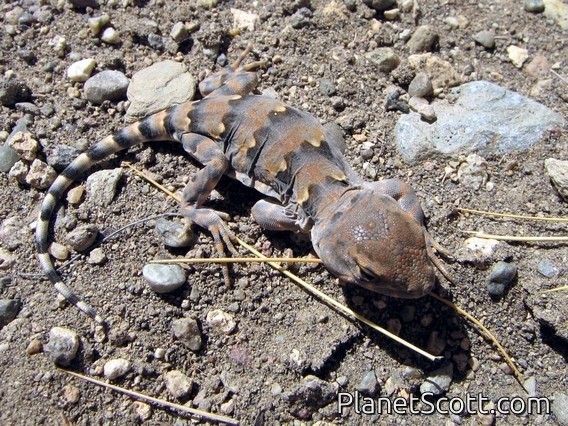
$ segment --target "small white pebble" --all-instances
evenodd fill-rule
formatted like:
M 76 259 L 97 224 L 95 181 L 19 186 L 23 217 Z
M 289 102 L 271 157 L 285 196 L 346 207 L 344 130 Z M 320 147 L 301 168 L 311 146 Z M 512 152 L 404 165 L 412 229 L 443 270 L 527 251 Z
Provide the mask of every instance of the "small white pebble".
M 236 323 L 231 315 L 221 310 L 218 309 L 208 312 L 206 319 L 207 323 L 215 330 L 227 335 L 232 333 L 236 327 Z
M 91 58 L 87 58 L 76 62 L 70 65 L 67 71 L 67 75 L 70 80 L 76 82 L 83 82 L 87 80 L 90 76 L 96 64 L 95 60 Z
M 131 365 L 129 361 L 125 359 L 121 358 L 113 359 L 105 363 L 103 371 L 104 377 L 108 378 L 109 380 L 113 380 L 124 375 L 130 371 Z
M 114 28 L 110 27 L 104 30 L 101 39 L 103 41 L 110 44 L 117 44 L 121 42 L 120 35 Z

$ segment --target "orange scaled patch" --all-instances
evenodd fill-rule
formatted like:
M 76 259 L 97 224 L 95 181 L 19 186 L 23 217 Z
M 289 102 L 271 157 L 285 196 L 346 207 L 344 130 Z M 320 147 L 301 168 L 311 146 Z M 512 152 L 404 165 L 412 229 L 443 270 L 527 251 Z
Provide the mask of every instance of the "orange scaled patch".
M 339 181 L 343 181 L 346 180 L 346 176 L 342 171 L 332 164 L 325 162 L 311 162 L 313 163 L 308 163 L 301 168 L 295 176 L 294 183 L 294 191 L 296 194 L 298 204 L 301 205 L 309 199 L 309 192 L 312 186 L 315 186 L 324 184 L 326 180 L 331 179 Z
M 266 154 L 266 168 L 274 177 L 278 172 L 286 170 L 287 167 L 285 159 L 293 152 L 301 148 L 302 144 L 308 143 L 315 147 L 319 147 L 324 139 L 324 134 L 319 127 L 306 125 L 304 122 L 299 123 L 288 124 L 278 142 L 271 145 Z

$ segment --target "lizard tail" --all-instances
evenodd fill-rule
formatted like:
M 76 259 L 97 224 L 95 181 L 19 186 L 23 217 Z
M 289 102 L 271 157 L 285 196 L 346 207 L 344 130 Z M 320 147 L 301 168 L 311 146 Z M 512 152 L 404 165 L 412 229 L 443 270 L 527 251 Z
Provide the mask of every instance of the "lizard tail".
M 169 131 L 168 120 L 170 116 L 167 111 L 161 111 L 129 126 L 122 129 L 112 136 L 108 136 L 81 154 L 68 166 L 60 174 L 49 188 L 43 201 L 38 217 L 35 236 L 37 256 L 43 270 L 57 291 L 61 294 L 74 306 L 100 324 L 104 324 L 104 319 L 90 306 L 74 293 L 72 289 L 63 282 L 55 268 L 48 251 L 49 245 L 49 229 L 54 210 L 58 202 L 71 184 L 89 170 L 93 165 L 115 153 L 145 142 L 156 140 L 172 140 L 176 138 Z

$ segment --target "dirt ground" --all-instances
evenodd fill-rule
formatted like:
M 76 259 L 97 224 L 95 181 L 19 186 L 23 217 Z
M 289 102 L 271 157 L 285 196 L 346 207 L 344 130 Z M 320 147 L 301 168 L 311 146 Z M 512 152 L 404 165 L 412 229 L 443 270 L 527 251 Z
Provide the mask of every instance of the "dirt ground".
M 557 424 L 552 413 L 500 413 L 484 416 L 474 412 L 422 414 L 361 414 L 355 406 L 338 412 L 338 392 L 355 393 L 367 372 L 374 372 L 379 386 L 372 398 L 421 396 L 418 388 L 430 372 L 444 365 L 453 365 L 453 378 L 445 397 L 483 396 L 495 403 L 501 398 L 526 397 L 526 393 L 494 346 L 468 320 L 429 296 L 416 300 L 399 300 L 352 288 L 343 288 L 320 266 L 298 266 L 294 271 L 310 283 L 419 347 L 438 351 L 445 360 L 434 363 L 321 303 L 280 274 L 258 263 L 233 267 L 234 288 L 227 289 L 218 265 L 191 266 L 187 285 L 167 296 L 150 291 L 140 271 L 153 257 L 185 255 L 183 251 L 167 251 L 154 231 L 152 221 L 131 228 L 101 246 L 108 260 L 102 265 L 90 264 L 83 256 L 62 272 L 65 281 L 110 321 L 110 336 L 105 338 L 92 320 L 60 300 L 48 281 L 21 274 L 40 274 L 31 228 L 45 191 L 18 184 L 0 172 L 0 222 L 16 216 L 26 225 L 21 229 L 23 244 L 11 251 L 16 264 L 1 272 L 0 299 L 21 298 L 18 317 L 0 331 L 0 422 L 4 424 L 193 424 L 186 414 L 156 407 L 150 411 L 130 398 L 78 380 L 57 369 L 43 351 L 29 356 L 29 342 L 47 343 L 51 327 L 73 328 L 80 337 L 80 351 L 68 368 L 86 374 L 96 373 L 104 362 L 118 357 L 131 361 L 132 369 L 114 383 L 149 395 L 231 416 L 243 424 L 379 424 Z M 538 80 L 510 62 L 506 48 L 512 44 L 528 49 L 529 61 L 542 54 L 560 75 L 568 62 L 567 32 L 545 14 L 525 12 L 521 1 L 401 0 L 401 12 L 391 20 L 356 0 L 258 1 L 108 1 L 96 9 L 74 7 L 62 0 L 3 2 L 4 14 L 19 6 L 32 14 L 40 5 L 53 16 L 17 25 L 15 33 L 0 31 L 2 74 L 11 69 L 31 90 L 31 102 L 42 110 L 28 128 L 46 150 L 57 144 L 77 145 L 77 140 L 97 141 L 124 126 L 124 110 L 111 102 L 96 106 L 70 97 L 76 87 L 82 96 L 82 83 L 71 83 L 66 76 L 71 51 L 97 60 L 95 72 L 115 68 L 129 76 L 155 62 L 183 55 L 183 62 L 196 78 L 217 65 L 203 46 L 217 43 L 229 59 L 236 58 L 249 41 L 254 43 L 253 59 L 268 60 L 257 90 L 275 92 L 283 101 L 314 114 L 322 123 L 335 122 L 342 126 L 347 146 L 346 157 L 357 172 L 362 173 L 361 141 L 374 142 L 371 162 L 378 170 L 377 179 L 399 177 L 417 190 L 433 236 L 455 254 L 464 244 L 467 230 L 516 235 L 565 235 L 567 226 L 458 214 L 456 206 L 529 215 L 567 216 L 568 208 L 551 183 L 542 165 L 547 157 L 567 160 L 567 129 L 554 130 L 530 151 L 486 158 L 491 189 L 473 190 L 443 175 L 459 158 L 433 158 L 413 165 L 405 164 L 394 147 L 394 126 L 401 112 L 384 110 L 382 102 L 390 85 L 406 90 L 410 79 L 402 73 L 381 74 L 364 55 L 377 47 L 391 46 L 404 63 L 409 55 L 405 37 L 421 25 L 433 25 L 440 38 L 432 53 L 451 63 L 464 82 L 485 79 L 527 96 Z M 536 380 L 536 395 L 547 398 L 568 393 L 568 347 L 565 337 L 567 292 L 543 294 L 543 290 L 566 285 L 567 245 L 560 243 L 508 243 L 488 262 L 447 261 L 447 267 L 457 282 L 453 286 L 441 277 L 435 290 L 483 322 L 508 352 L 525 379 Z M 94 223 L 107 234 L 136 220 L 178 209 L 176 203 L 126 169 L 116 198 L 108 208 L 99 210 L 65 204 L 57 219 L 74 218 L 79 224 Z M 227 178 L 210 204 L 232 216 L 230 226 L 238 236 L 268 255 L 307 255 L 312 250 L 308 240 L 294 235 L 266 232 L 252 221 L 249 210 L 260 195 Z M 126 160 L 158 177 L 163 184 L 178 191 L 198 168 L 175 143 L 152 143 L 112 158 L 101 166 L 114 169 Z M 498 259 L 515 262 L 519 276 L 501 299 L 491 299 L 484 286 L 488 271 Z M 197 319 L 204 339 L 200 350 L 194 352 L 172 336 L 172 321 L 186 316 Z M 535 99 L 567 117 L 568 83 L 551 74 L 552 84 Z M 108 45 L 88 32 L 87 18 L 107 13 L 122 42 Z M 193 381 L 193 391 L 180 399 L 174 398 L 165 386 L 164 373 L 179 369 Z M 207 325 L 206 314 L 214 308 L 233 313 L 237 330 L 226 336 Z M 253 30 L 234 31 L 231 7 L 260 15 Z M 24 112 L 2 105 L 0 128 L 10 132 Z M 195 24 L 187 41 L 176 45 L 169 34 L 177 21 Z M 475 43 L 472 36 L 483 29 L 496 32 L 496 46 L 489 50 Z M 191 253 L 215 253 L 210 235 L 200 231 L 200 241 Z M 549 259 L 559 270 L 553 278 L 545 278 L 536 269 L 542 259 Z M 67 37 L 67 54 L 58 58 L 49 42 L 56 36 Z M 337 92 L 331 96 L 319 89 L 322 78 L 332 82 Z M 561 333 L 541 318 L 565 318 Z M 147 42 L 149 32 L 163 37 L 162 46 Z M 304 378 L 312 374 L 323 381 L 311 388 Z M 57 225 L 54 239 L 64 241 L 64 228 Z

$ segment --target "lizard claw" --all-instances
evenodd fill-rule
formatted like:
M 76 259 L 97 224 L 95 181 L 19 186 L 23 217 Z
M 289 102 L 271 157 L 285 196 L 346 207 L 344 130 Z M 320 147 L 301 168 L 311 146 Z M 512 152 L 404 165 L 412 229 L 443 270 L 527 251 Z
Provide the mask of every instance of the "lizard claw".
M 234 255 L 239 254 L 234 245 L 237 240 L 232 231 L 228 228 L 226 222 L 231 218 L 228 214 L 211 209 L 205 208 L 189 209 L 183 212 L 185 219 L 185 226 L 188 227 L 195 224 L 208 230 L 213 237 L 216 249 L 220 257 L 226 257 L 226 248 Z M 227 286 L 231 286 L 230 274 L 228 265 L 224 263 L 222 267 L 223 271 L 224 280 Z

